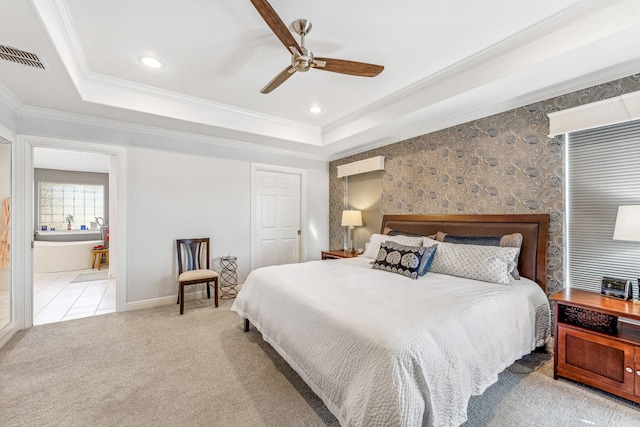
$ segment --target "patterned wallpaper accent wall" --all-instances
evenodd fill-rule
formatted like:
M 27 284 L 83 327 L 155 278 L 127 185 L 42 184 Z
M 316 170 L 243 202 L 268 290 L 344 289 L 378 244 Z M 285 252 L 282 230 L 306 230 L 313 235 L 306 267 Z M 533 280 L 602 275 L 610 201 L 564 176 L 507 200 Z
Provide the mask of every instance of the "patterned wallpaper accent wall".
M 564 288 L 563 268 L 564 192 L 564 139 L 561 135 L 552 139 L 548 137 L 549 126 L 548 113 L 589 103 L 640 90 L 640 74 L 599 85 L 435 132 L 399 142 L 330 162 L 330 244 L 332 248 L 342 248 L 345 230 L 340 225 L 344 191 L 344 179 L 337 178 L 337 166 L 379 155 L 385 156 L 385 171 L 381 174 L 380 214 L 465 214 L 550 213 L 548 260 L 548 292 L 553 293 Z

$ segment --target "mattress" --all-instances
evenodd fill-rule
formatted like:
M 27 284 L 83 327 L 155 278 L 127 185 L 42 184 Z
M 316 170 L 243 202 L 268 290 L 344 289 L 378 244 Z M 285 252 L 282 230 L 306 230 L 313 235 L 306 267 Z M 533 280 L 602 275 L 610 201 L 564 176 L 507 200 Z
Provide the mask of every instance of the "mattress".
M 469 396 L 480 394 L 496 381 L 499 373 L 516 360 L 545 343 L 550 333 L 550 313 L 546 296 L 534 282 L 524 278 L 506 286 L 429 272 L 426 276 L 415 280 L 393 273 L 371 269 L 370 258 L 357 257 L 330 261 L 318 261 L 260 268 L 250 273 L 231 309 L 255 325 L 265 339 L 292 367 L 322 400 L 343 426 L 457 426 L 466 421 Z

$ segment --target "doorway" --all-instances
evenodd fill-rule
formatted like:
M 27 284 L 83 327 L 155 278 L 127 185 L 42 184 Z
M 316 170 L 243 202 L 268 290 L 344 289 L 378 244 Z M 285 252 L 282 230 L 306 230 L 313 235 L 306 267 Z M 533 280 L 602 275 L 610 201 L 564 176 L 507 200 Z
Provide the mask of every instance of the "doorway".
M 109 313 L 116 311 L 116 278 L 109 275 L 108 254 L 108 233 L 110 202 L 109 181 L 110 155 L 42 147 L 33 147 L 34 239 L 33 262 L 34 269 L 33 296 L 33 324 L 38 325 Z
M 126 311 L 126 281 L 127 247 L 119 242 L 126 242 L 126 211 L 127 189 L 126 158 L 127 151 L 126 147 L 79 141 L 75 141 L 33 136 L 22 136 L 17 137 L 16 175 L 22 182 L 22 190 L 16 193 L 15 207 L 16 233 L 18 237 L 16 245 L 17 256 L 15 265 L 19 265 L 18 276 L 19 289 L 17 289 L 16 314 L 20 328 L 28 328 L 33 325 L 34 315 L 34 238 L 35 230 L 34 221 L 35 204 L 33 154 L 33 149 L 38 147 L 77 152 L 108 155 L 109 159 L 109 276 L 115 277 L 116 311 Z
M 251 191 L 252 195 L 251 228 L 251 270 L 264 266 L 299 262 L 307 259 L 303 250 L 306 234 L 302 226 L 306 221 L 306 171 L 301 169 L 253 163 Z

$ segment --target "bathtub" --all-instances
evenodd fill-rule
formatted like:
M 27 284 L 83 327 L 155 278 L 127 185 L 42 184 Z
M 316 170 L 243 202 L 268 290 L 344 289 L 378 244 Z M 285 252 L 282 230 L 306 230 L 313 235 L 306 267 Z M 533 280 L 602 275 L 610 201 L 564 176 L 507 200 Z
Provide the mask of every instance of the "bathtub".
M 91 241 L 75 241 L 65 242 L 43 241 L 34 241 L 34 273 L 46 273 L 90 269 L 92 260 L 91 252 L 94 246 L 103 244 L 103 240 L 95 240 Z

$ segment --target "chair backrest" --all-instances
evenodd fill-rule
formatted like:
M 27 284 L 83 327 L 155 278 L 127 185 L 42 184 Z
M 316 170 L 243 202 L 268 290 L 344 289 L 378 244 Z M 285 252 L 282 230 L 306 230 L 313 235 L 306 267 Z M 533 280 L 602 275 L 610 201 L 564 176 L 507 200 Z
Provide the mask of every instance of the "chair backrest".
M 210 261 L 210 238 L 196 238 L 194 239 L 180 239 L 176 240 L 178 266 L 179 274 L 186 271 L 201 269 L 209 269 Z

